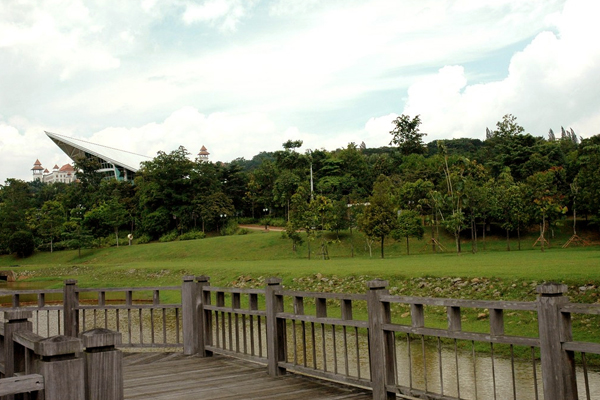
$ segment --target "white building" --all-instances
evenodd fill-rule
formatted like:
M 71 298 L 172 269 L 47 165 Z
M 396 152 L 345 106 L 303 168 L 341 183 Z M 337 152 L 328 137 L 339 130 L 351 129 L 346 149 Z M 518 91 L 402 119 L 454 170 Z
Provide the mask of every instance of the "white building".
M 76 175 L 75 170 L 72 165 L 68 164 L 63 165 L 60 169 L 56 164 L 50 172 L 47 168 L 42 167 L 41 162 L 37 159 L 32 169 L 33 173 L 33 181 L 40 181 L 46 183 L 52 183 L 57 182 L 70 183 L 76 180 Z

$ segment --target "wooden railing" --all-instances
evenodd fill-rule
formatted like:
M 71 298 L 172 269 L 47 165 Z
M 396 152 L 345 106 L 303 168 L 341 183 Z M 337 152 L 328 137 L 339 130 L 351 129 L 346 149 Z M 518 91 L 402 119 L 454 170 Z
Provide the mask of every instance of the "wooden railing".
M 573 340 L 571 320 L 574 315 L 591 316 L 600 315 L 600 304 L 571 304 L 565 294 L 568 287 L 558 284 L 538 285 L 538 300 L 532 302 L 484 301 L 396 296 L 389 295 L 386 281 L 369 281 L 366 294 L 343 294 L 285 291 L 279 278 L 268 278 L 264 289 L 223 288 L 210 286 L 209 277 L 185 276 L 181 287 L 162 287 L 114 289 L 79 289 L 74 281 L 66 281 L 64 300 L 57 315 L 63 317 L 63 332 L 77 334 L 83 326 L 116 329 L 127 339 L 122 347 L 182 347 L 185 354 L 207 356 L 225 354 L 266 364 L 268 372 L 274 376 L 292 372 L 312 375 L 347 384 L 371 388 L 375 399 L 388 399 L 405 396 L 432 399 L 490 398 L 563 400 L 600 399 L 600 375 L 588 368 L 587 357 L 600 355 L 600 344 Z M 514 322 L 518 312 L 538 329 L 531 337 L 511 335 L 505 316 Z M 479 312 L 489 323 L 488 329 L 464 323 L 466 314 Z M 181 304 L 160 304 L 160 295 L 165 290 L 180 291 Z M 439 322 L 427 323 L 429 314 L 444 313 L 448 323 L 442 327 Z M 97 301 L 79 302 L 79 294 L 97 292 Z M 43 301 L 30 307 L 43 313 L 49 311 Z M 114 292 L 125 293 L 120 303 L 115 303 Z
M 122 368 L 122 353 L 114 347 L 120 343 L 120 334 L 102 329 L 96 329 L 84 332 L 78 338 L 59 335 L 46 338 L 32 332 L 31 311 L 21 310 L 4 311 L 4 321 L 0 326 L 0 399 L 5 400 L 35 399 L 56 400 L 74 400 L 89 399 L 122 400 L 124 395 Z

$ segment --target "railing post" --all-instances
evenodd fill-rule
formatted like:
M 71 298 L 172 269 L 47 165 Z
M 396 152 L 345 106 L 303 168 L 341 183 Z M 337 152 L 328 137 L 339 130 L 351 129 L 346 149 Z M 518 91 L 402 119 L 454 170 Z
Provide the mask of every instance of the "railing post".
M 80 353 L 83 349 L 81 339 L 70 337 L 60 335 L 41 340 L 35 344 L 35 353 L 42 357 L 37 362 L 37 367 L 38 373 L 44 377 L 44 400 L 80 400 L 85 399 L 84 368 L 84 362 L 82 358 L 77 358 L 75 353 Z
M 102 328 L 96 328 L 79 334 L 85 348 L 83 355 L 85 372 L 85 384 L 86 400 L 123 400 L 124 396 L 123 373 L 123 357 L 122 352 L 114 347 L 121 344 L 122 334 Z
M 196 308 L 197 297 L 196 292 L 196 285 L 194 281 L 194 276 L 184 276 L 181 290 L 182 306 L 182 311 L 184 354 L 189 355 L 196 354 L 198 351 L 198 324 Z
M 562 342 L 572 340 L 570 314 L 562 314 L 559 309 L 569 302 L 568 297 L 562 295 L 569 289 L 565 284 L 548 283 L 536 286 L 536 290 L 540 295 L 538 299 L 538 317 L 541 359 L 542 376 L 544 399 L 549 400 L 574 400 L 578 399 L 575 372 L 574 356 L 573 352 L 562 350 Z
M 78 295 L 76 291 L 77 285 L 77 280 L 69 279 L 64 281 L 63 298 L 63 308 L 64 314 L 63 321 L 64 327 L 63 332 L 65 336 L 77 337 L 79 330 L 79 313 L 76 307 L 78 307 Z
M 210 277 L 202 275 L 197 277 L 196 278 L 196 302 L 197 306 L 196 311 L 198 343 L 198 354 L 202 357 L 212 356 L 212 352 L 206 350 L 206 345 L 212 345 L 212 320 L 209 319 L 204 309 L 205 299 L 205 295 L 203 291 L 203 288 L 210 285 Z M 210 292 L 206 294 L 210 297 Z
M 277 313 L 283 312 L 283 297 L 274 293 L 282 288 L 282 279 L 273 277 L 266 279 L 265 301 L 266 305 L 266 327 L 267 345 L 268 373 L 272 376 L 276 376 L 285 374 L 286 370 L 278 365 L 279 361 L 285 361 L 285 321 L 277 318 Z
M 4 350 L 4 377 L 12 377 L 16 371 L 20 371 L 22 369 L 24 361 L 24 354 L 15 354 L 15 347 L 13 341 L 13 333 L 20 331 L 32 331 L 32 322 L 28 319 L 32 317 L 32 311 L 20 310 L 12 310 L 8 311 L 4 311 L 4 320 L 3 324 L 4 330 Z
M 380 296 L 389 293 L 387 289 L 388 281 L 378 279 L 367 282 L 368 289 L 367 298 L 369 333 L 369 355 L 373 395 L 373 400 L 389 400 L 397 398 L 395 393 L 387 391 L 386 384 L 395 385 L 395 365 L 393 361 L 394 341 L 393 332 L 383 332 L 383 325 L 391 322 L 390 306 L 389 303 L 380 301 Z

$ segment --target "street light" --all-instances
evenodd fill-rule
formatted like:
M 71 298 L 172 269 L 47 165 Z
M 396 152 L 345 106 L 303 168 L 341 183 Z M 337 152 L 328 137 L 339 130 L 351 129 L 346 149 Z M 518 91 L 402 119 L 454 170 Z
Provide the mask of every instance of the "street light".
M 266 216 L 265 217 L 265 230 L 268 230 L 268 222 L 269 222 Z M 263 207 L 263 211 L 266 215 L 269 211 L 269 209 L 265 207 L 264 209 Z

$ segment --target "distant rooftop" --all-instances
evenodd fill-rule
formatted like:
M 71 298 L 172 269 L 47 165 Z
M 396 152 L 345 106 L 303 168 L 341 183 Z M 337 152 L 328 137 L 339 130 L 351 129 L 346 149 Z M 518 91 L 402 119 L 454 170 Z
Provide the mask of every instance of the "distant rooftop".
M 132 179 L 134 174 L 140 169 L 142 162 L 151 160 L 151 158 L 146 156 L 119 149 L 90 142 L 83 140 L 45 131 L 46 135 L 74 161 L 76 161 L 82 157 L 88 158 L 93 157 L 97 158 L 101 162 L 102 166 L 99 172 L 109 173 L 112 171 L 117 179 L 123 179 L 127 180 Z

